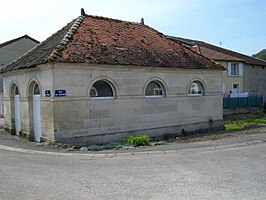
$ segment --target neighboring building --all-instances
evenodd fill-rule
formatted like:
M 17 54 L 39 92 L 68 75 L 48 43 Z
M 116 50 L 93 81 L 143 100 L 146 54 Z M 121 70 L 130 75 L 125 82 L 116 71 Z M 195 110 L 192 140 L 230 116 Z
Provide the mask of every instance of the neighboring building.
M 196 52 L 224 66 L 228 69 L 223 73 L 222 82 L 222 91 L 225 95 L 230 93 L 230 91 L 233 93 L 240 93 L 247 92 L 252 95 L 266 95 L 266 61 L 242 54 L 216 46 L 200 41 L 175 37 L 169 37 L 173 39 L 179 43 L 188 47 L 192 49 Z
M 91 16 L 84 14 L 71 22 L 19 59 L 1 70 L 4 77 L 4 98 L 6 129 L 14 133 L 26 136 L 36 141 L 45 140 L 51 140 L 78 145 L 97 143 L 104 143 L 122 139 L 129 135 L 140 133 L 152 136 L 161 136 L 165 134 L 178 134 L 185 131 L 195 131 L 213 128 L 223 128 L 222 95 L 220 91 L 221 79 L 224 67 L 219 65 L 183 46 L 178 44 L 155 30 L 143 24 L 123 21 L 101 17 Z
M 39 43 L 38 41 L 32 38 L 27 35 L 25 35 L 18 38 L 10 40 L 6 42 L 0 44 L 0 69 L 4 67 L 6 65 L 10 63 L 27 52 Z M 1 75 L 0 77 L 0 91 L 4 90 L 3 89 L 3 80 Z M 2 105 L 1 96 L 0 99 L 0 113 L 2 116 Z
M 34 39 L 27 35 L 25 35 L 18 38 L 10 40 L 6 42 L 0 44 L 0 68 L 2 68 L 6 65 L 10 63 L 27 52 L 39 43 L 38 41 Z

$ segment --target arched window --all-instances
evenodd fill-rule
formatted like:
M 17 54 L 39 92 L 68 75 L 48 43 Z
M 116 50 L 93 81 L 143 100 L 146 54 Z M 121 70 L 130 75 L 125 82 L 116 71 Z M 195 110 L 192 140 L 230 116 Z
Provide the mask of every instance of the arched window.
M 90 91 L 90 97 L 114 97 L 114 93 L 112 88 L 108 82 L 100 80 L 100 81 L 95 82 L 91 88 Z
M 40 94 L 40 92 L 38 84 L 36 83 L 34 87 L 33 94 L 36 95 Z
M 158 81 L 151 81 L 147 86 L 145 90 L 145 96 L 163 96 L 165 95 L 165 91 L 163 85 L 163 84 Z
M 17 86 L 16 83 L 13 83 L 11 87 L 11 96 L 18 95 L 19 95 L 19 91 Z
M 192 95 L 204 95 L 205 93 L 203 85 L 200 81 L 193 81 L 190 85 L 189 90 L 189 94 Z

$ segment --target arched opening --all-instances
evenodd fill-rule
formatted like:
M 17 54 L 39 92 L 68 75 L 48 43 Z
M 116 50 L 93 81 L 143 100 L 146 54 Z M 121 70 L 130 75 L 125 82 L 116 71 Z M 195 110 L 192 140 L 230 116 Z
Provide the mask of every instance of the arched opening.
M 191 95 L 205 95 L 205 92 L 204 87 L 202 83 L 200 81 L 196 80 L 197 81 L 194 81 L 190 84 L 188 94 Z
M 40 88 L 37 82 L 36 81 L 32 81 L 29 86 L 29 99 L 30 121 L 31 139 L 32 137 L 34 141 L 39 142 L 41 141 L 41 134 L 42 136 L 41 129 L 41 108 L 40 99 L 41 97 Z
M 161 97 L 165 96 L 165 89 L 163 85 L 160 81 L 152 81 L 146 86 L 145 91 L 145 96 L 150 97 Z
M 10 106 L 11 110 L 11 134 L 14 134 L 19 136 L 19 133 L 21 128 L 20 111 L 20 105 L 19 92 L 18 87 L 16 83 L 13 83 L 11 86 L 10 100 L 11 104 Z
M 114 93 L 113 89 L 110 84 L 106 81 L 101 80 L 96 82 L 95 82 L 91 88 L 89 93 L 90 97 L 96 98 L 113 97 L 114 97 Z

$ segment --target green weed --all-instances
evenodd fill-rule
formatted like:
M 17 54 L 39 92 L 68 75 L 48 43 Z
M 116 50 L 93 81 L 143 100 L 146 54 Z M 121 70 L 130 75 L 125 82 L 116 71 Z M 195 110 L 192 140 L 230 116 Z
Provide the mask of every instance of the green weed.
M 264 124 L 266 124 L 266 117 L 261 117 L 263 118 L 251 118 L 236 120 L 225 122 L 225 126 L 226 130 L 238 130 L 248 126 L 254 126 Z
M 134 135 L 127 137 L 126 141 L 124 142 L 127 144 L 135 147 L 138 146 L 148 146 L 150 144 L 150 140 L 149 136 L 145 135 L 141 134 L 143 135 Z

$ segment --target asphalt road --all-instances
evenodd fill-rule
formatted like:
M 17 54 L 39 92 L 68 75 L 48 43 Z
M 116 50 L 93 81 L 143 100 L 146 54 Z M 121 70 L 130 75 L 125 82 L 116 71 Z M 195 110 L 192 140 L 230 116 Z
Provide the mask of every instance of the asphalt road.
M 0 150 L 0 200 L 36 200 L 40 199 L 44 200 L 53 199 L 57 200 L 80 199 L 92 200 L 113 199 L 134 199 L 139 200 L 144 199 L 163 200 L 174 199 L 172 200 L 182 199 L 197 200 L 208 199 L 231 200 L 229 199 L 254 200 L 266 199 L 266 143 L 262 143 L 245 146 L 225 149 L 184 152 L 169 154 L 157 155 L 157 154 L 114 157 L 115 158 L 92 158 L 86 155 L 52 155 L 24 153 Z

